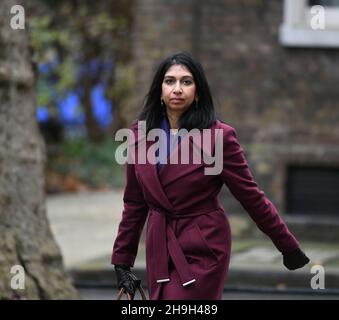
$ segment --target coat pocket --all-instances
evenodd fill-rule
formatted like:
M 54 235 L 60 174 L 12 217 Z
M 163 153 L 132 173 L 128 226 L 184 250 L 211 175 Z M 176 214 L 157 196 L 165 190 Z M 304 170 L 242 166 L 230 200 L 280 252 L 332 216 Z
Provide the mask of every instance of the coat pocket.
M 189 264 L 190 263 L 195 263 L 200 265 L 204 268 L 210 268 L 218 262 L 218 257 L 209 246 L 202 233 L 198 225 L 195 224 L 187 230 L 184 231 L 181 237 L 180 241 L 184 253 Z

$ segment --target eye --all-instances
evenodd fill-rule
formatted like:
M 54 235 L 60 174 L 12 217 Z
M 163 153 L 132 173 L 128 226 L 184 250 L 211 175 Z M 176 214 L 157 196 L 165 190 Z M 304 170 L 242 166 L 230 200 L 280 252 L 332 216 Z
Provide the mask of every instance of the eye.
M 173 84 L 173 80 L 171 79 L 166 79 L 164 82 L 169 85 L 172 84 Z
M 185 80 L 182 82 L 186 85 L 190 85 L 194 82 L 191 80 L 187 80 L 189 79 Z

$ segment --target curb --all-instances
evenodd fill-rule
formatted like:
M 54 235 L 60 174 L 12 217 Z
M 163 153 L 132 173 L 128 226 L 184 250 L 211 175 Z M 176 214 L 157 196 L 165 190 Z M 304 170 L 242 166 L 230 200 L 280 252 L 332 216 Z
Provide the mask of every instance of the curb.
M 225 283 L 225 289 L 230 288 L 256 288 L 257 290 L 260 288 L 267 288 L 268 290 L 287 289 L 295 288 L 305 290 L 318 291 L 320 290 L 312 290 L 310 283 L 314 274 L 303 272 L 295 272 L 291 271 L 283 272 L 272 270 L 268 270 L 262 271 L 260 270 L 234 269 L 229 271 L 227 279 Z M 87 270 L 75 269 L 67 270 L 73 280 L 74 285 L 77 287 L 94 287 L 111 287 L 116 285 L 116 279 L 113 267 L 110 269 L 95 269 Z M 337 291 L 339 292 L 339 273 L 326 273 L 325 278 L 325 288 Z M 133 271 L 136 275 L 142 281 L 143 287 L 147 288 L 147 277 L 145 269 L 133 268 Z

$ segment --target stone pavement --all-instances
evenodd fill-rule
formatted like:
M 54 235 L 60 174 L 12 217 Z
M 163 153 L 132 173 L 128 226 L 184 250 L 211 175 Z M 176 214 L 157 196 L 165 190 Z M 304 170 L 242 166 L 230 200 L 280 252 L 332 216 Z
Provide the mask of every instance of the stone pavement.
M 72 276 L 76 285 L 84 285 L 105 286 L 115 284 L 115 277 L 113 268 L 110 264 L 110 256 L 114 240 L 116 236 L 123 206 L 122 189 L 102 192 L 49 196 L 47 200 L 48 216 L 50 220 L 52 230 L 63 254 L 65 266 Z M 293 272 L 287 270 L 282 264 L 282 258 L 269 239 L 264 236 L 254 239 L 233 239 L 230 271 L 225 288 L 251 287 L 262 288 L 303 288 L 309 290 L 312 276 L 311 267 L 315 264 L 321 264 L 325 271 L 325 289 L 339 289 L 339 243 L 311 243 L 302 241 L 302 247 L 310 258 L 311 262 L 308 266 Z M 146 286 L 145 261 L 145 247 L 141 241 L 134 269 Z M 230 216 L 231 229 L 236 229 L 238 223 L 243 224 L 238 217 Z M 249 217 L 245 217 L 247 223 L 253 223 Z

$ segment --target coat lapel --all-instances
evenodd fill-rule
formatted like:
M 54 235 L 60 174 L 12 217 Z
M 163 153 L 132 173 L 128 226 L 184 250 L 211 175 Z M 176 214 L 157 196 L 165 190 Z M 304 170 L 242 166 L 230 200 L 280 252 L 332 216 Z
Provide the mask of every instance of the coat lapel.
M 159 177 L 164 187 L 178 179 L 196 170 L 203 165 L 203 163 L 195 164 L 192 163 L 188 164 L 180 164 L 180 159 L 181 153 L 178 145 L 169 156 L 167 162 L 159 172 Z M 191 152 L 193 146 L 193 142 L 189 139 L 186 139 L 187 141 L 181 143 L 188 143 L 190 151 Z M 176 159 L 177 163 L 173 160 Z
M 159 177 L 161 182 L 164 187 L 178 179 L 191 173 L 197 170 L 201 167 L 206 165 L 203 163 L 202 152 L 201 155 L 201 162 L 195 165 L 191 159 L 188 164 L 179 164 L 181 157 L 181 150 L 180 145 L 177 145 L 171 154 L 167 158 L 167 164 L 165 164 L 159 172 Z M 193 150 L 198 150 L 195 152 L 201 152 L 201 147 L 203 141 L 201 137 L 200 133 L 195 133 L 190 136 L 188 135 L 184 136 L 181 143 L 184 147 L 188 147 L 191 156 L 193 154 Z M 214 138 L 215 132 L 213 129 L 215 128 L 216 124 L 212 126 L 211 142 L 212 144 L 212 150 L 214 147 Z M 200 136 L 201 145 L 197 145 L 196 139 Z
M 157 201 L 169 210 L 173 210 L 173 207 L 165 193 L 164 188 L 169 184 L 182 177 L 194 172 L 204 165 L 203 161 L 194 165 L 190 159 L 189 164 L 180 164 L 181 154 L 181 148 L 179 143 L 167 158 L 167 164 L 164 164 L 158 174 L 157 165 L 149 162 L 149 159 L 146 158 L 146 164 L 135 164 L 138 173 L 142 180 L 143 184 Z M 192 150 L 197 148 L 195 137 L 200 133 L 195 133 L 192 135 L 185 135 L 181 140 L 181 144 L 189 148 L 191 156 L 192 154 Z M 146 156 L 148 153 L 150 147 L 156 142 L 152 141 L 146 141 Z M 212 144 L 214 140 L 214 130 L 212 130 Z M 216 126 L 214 125 L 212 129 Z
M 159 176 L 157 170 L 157 165 L 150 163 L 147 158 L 145 164 L 140 164 L 136 163 L 135 165 L 139 175 L 141 177 L 143 184 L 148 190 L 155 200 L 170 211 L 175 210 L 164 192 L 163 187 L 159 179 Z M 149 149 L 155 142 L 151 141 L 146 141 L 146 147 L 147 153 Z

